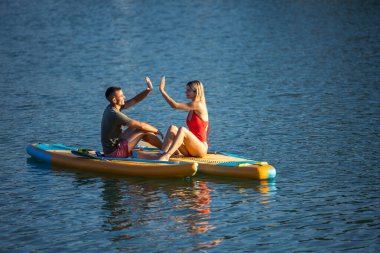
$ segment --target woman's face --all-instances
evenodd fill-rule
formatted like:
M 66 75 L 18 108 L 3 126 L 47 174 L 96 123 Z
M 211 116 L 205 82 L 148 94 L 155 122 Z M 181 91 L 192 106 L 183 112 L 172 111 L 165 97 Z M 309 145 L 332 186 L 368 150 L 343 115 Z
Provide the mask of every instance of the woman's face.
M 196 96 L 196 91 L 192 89 L 189 85 L 186 85 L 186 97 L 189 99 L 193 100 Z

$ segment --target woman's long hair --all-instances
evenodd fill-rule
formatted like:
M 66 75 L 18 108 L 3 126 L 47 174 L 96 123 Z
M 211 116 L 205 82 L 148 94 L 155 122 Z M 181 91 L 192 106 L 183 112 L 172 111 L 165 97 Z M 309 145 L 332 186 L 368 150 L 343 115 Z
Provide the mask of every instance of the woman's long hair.
M 203 85 L 200 80 L 195 80 L 188 82 L 187 85 L 188 86 L 195 92 L 196 92 L 196 96 L 195 100 L 197 101 L 201 101 L 206 102 L 205 97 Z
M 187 83 L 187 87 L 188 85 L 192 91 L 196 92 L 196 96 L 195 100 L 198 101 L 202 101 L 205 103 L 206 103 L 204 91 L 203 84 L 198 80 L 194 80 Z M 211 129 L 210 127 L 210 123 L 209 121 L 207 128 L 206 133 L 207 131 L 207 141 L 208 145 L 210 145 L 209 138 L 209 134 Z

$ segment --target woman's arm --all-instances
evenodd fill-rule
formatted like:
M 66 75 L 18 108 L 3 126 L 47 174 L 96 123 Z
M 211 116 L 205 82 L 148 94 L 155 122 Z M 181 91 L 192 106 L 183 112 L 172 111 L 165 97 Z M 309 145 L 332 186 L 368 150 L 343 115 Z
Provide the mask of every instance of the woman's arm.
M 165 87 L 165 76 L 163 76 L 161 82 L 160 87 L 160 91 L 162 95 L 166 101 L 172 108 L 176 109 L 187 110 L 185 111 L 194 110 L 199 110 L 199 103 L 195 102 L 185 103 L 179 103 L 177 102 L 168 95 L 164 89 Z

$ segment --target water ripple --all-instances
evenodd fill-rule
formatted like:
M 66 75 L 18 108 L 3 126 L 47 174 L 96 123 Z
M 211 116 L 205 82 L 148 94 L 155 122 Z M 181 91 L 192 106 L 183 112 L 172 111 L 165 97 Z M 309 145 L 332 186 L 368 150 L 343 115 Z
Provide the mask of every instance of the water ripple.
M 3 251 L 47 252 L 56 251 L 85 252 L 112 251 L 151 252 L 173 251 L 178 252 L 260 251 L 277 252 L 290 251 L 377 252 L 379 248 L 379 189 L 380 111 L 378 5 L 373 1 L 332 2 L 328 1 L 273 1 L 205 2 L 166 1 L 158 5 L 150 1 L 44 1 L 6 1 L 0 2 L 0 85 L 3 95 L 0 101 L 0 151 L 4 154 L 0 168 L 0 220 L 2 236 L 0 244 Z M 172 110 L 159 95 L 158 86 L 161 76 L 167 75 L 167 92 L 178 101 L 185 102 L 185 85 L 188 80 L 199 79 L 204 83 L 211 124 L 211 149 L 227 151 L 269 162 L 277 167 L 276 181 L 258 181 L 213 177 L 198 175 L 194 178 L 157 180 L 138 178 L 118 178 L 51 167 L 27 158 L 24 147 L 31 142 L 61 143 L 99 148 L 100 117 L 107 102 L 104 98 L 104 90 L 110 85 L 122 86 L 127 97 L 132 97 L 145 89 L 144 75 L 150 75 L 155 87 L 148 98 L 126 112 L 130 117 L 151 123 L 164 131 L 170 124 L 185 125 L 186 112 Z

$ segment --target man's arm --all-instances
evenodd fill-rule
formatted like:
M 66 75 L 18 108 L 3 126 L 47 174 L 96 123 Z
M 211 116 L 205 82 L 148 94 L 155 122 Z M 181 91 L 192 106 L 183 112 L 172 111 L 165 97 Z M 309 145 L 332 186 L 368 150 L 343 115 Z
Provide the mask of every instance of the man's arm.
M 128 108 L 138 103 L 144 99 L 153 89 L 153 86 L 151 81 L 149 78 L 149 77 L 144 78 L 146 79 L 147 86 L 146 90 L 140 93 L 131 99 L 126 101 L 125 102 L 124 106 L 121 108 L 124 109 Z
M 136 120 L 130 119 L 130 121 L 128 123 L 128 127 L 131 127 L 148 132 L 152 132 L 152 133 L 160 135 L 163 139 L 164 138 L 163 134 L 155 127 L 147 123 L 138 121 Z

